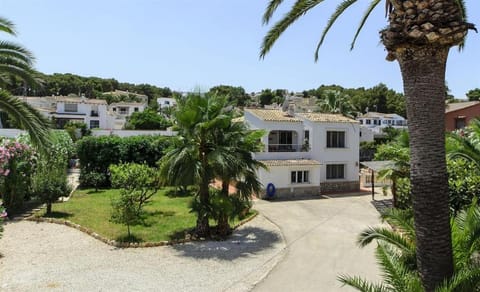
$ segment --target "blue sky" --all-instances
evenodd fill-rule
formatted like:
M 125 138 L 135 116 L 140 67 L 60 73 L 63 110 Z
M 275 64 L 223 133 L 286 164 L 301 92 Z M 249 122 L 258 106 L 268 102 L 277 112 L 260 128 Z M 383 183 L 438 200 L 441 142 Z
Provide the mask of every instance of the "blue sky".
M 321 50 L 319 63 L 314 63 L 313 54 L 319 36 L 327 19 L 338 1 L 327 1 L 303 17 L 284 34 L 264 60 L 259 59 L 259 47 L 268 27 L 262 26 L 261 17 L 268 0 L 177 0 L 173 1 L 161 0 L 88 0 L 76 1 L 54 0 L 3 0 L 0 4 L 1 15 L 15 22 L 20 35 L 15 40 L 33 51 L 36 57 L 36 68 L 45 73 L 72 73 L 84 76 L 112 77 L 122 82 L 145 83 L 169 87 L 174 90 L 187 91 L 199 87 L 204 89 L 221 84 L 241 86 L 250 92 L 268 88 L 284 88 L 293 91 L 315 88 L 322 84 L 337 84 L 347 87 L 371 87 L 381 82 L 398 91 L 403 91 L 398 63 L 385 61 L 386 54 L 379 40 L 378 31 L 386 25 L 382 3 L 366 24 L 353 51 L 348 48 L 359 20 L 368 2 L 360 0 L 353 9 L 345 14 L 332 29 Z M 461 99 L 467 91 L 480 86 L 480 35 L 470 31 L 465 50 L 461 53 L 452 48 L 447 69 L 447 82 L 453 94 Z M 480 2 L 468 0 L 469 8 L 469 20 L 480 25 Z M 277 19 L 289 8 L 292 2 L 287 0 L 277 15 Z

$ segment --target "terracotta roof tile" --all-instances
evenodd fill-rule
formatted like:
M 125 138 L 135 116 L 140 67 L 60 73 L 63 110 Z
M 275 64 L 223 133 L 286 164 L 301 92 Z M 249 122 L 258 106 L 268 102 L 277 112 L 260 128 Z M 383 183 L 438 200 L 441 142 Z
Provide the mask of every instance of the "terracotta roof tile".
M 473 106 L 479 104 L 480 104 L 480 102 L 478 101 L 468 101 L 470 102 L 465 102 L 451 103 L 447 104 L 445 111 L 447 113 L 458 110 Z
M 359 121 L 346 117 L 340 114 L 315 113 L 299 113 L 298 116 L 306 119 L 313 122 L 320 122 L 339 123 L 359 123 Z
M 249 109 L 245 111 L 247 111 L 261 119 L 265 121 L 284 122 L 301 122 L 301 119 L 294 117 L 286 115 L 286 113 L 279 110 L 254 109 Z

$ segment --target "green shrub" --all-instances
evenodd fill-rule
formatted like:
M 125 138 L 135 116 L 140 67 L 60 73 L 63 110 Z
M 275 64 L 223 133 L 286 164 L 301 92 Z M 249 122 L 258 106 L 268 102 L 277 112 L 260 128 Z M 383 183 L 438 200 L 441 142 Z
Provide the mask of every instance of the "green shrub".
M 89 183 L 92 181 L 84 177 L 90 173 L 98 173 L 103 175 L 104 179 L 99 186 L 110 186 L 110 176 L 108 171 L 108 167 L 113 164 L 133 162 L 134 163 L 144 163 L 152 167 L 156 165 L 156 163 L 163 155 L 165 149 L 169 147 L 171 139 L 170 137 L 154 136 L 138 136 L 122 138 L 115 136 L 104 136 L 100 137 L 85 137 L 77 142 L 77 155 L 80 161 L 81 169 L 80 179 L 83 186 L 95 186 Z
M 95 192 L 97 192 L 99 187 L 100 187 L 105 184 L 105 182 L 107 178 L 105 174 L 93 171 L 92 172 L 82 173 L 81 171 L 81 175 L 79 181 L 81 185 L 91 186 L 95 188 Z
M 128 237 L 131 238 L 130 230 L 130 226 L 139 223 L 143 210 L 143 206 L 148 203 L 151 197 L 158 191 L 160 183 L 157 170 L 146 165 L 133 163 L 125 163 L 127 164 L 111 165 L 109 169 L 111 173 L 112 186 L 121 189 L 119 199 L 112 201 L 112 207 L 113 209 L 111 218 L 112 222 L 127 225 Z
M 64 126 L 65 131 L 67 132 L 73 141 L 77 141 L 83 137 L 91 135 L 91 131 L 87 126 L 85 123 L 81 122 L 68 121 Z

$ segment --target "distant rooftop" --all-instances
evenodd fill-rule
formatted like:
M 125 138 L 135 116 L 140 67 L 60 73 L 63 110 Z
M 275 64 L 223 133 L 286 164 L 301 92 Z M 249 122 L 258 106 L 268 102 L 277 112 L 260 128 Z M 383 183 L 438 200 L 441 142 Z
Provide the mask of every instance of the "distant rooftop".
M 364 114 L 363 114 L 357 117 L 360 118 L 389 118 L 402 117 L 397 114 L 391 114 L 376 112 L 368 112 Z
M 466 102 L 462 102 L 452 103 L 447 104 L 445 111 L 445 113 L 447 113 L 459 110 L 480 104 L 480 101 L 470 101 Z
M 287 113 L 283 112 L 279 110 L 254 109 L 253 109 L 249 109 L 245 110 L 247 111 L 261 119 L 265 121 L 282 122 L 301 122 L 301 119 L 300 119 L 296 117 L 288 116 Z
M 82 97 L 76 97 L 60 96 L 56 96 L 55 95 L 54 100 L 58 102 L 77 103 L 99 104 L 103 104 L 105 105 L 107 104 L 106 100 L 102 99 L 90 99 Z
M 297 115 L 313 122 L 318 122 L 345 123 L 359 123 L 359 122 L 353 119 L 347 117 L 340 114 L 317 113 L 316 113 L 300 113 Z

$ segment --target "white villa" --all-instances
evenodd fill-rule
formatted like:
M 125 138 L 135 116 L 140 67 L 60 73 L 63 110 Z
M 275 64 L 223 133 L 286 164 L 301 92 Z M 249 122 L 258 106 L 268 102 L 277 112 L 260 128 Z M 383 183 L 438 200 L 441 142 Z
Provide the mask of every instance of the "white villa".
M 18 97 L 22 100 L 28 103 L 38 110 L 48 118 L 54 118 L 58 127 L 61 128 L 69 121 L 76 121 L 85 123 L 91 129 L 97 128 L 102 129 L 122 129 L 126 122 L 126 118 L 136 111 L 143 111 L 146 107 L 146 103 L 122 102 L 108 105 L 106 101 L 102 99 L 90 99 L 83 97 L 57 96 L 48 96 L 46 97 Z
M 265 147 L 263 152 L 255 153 L 255 157 L 267 166 L 269 170 L 259 169 L 259 178 L 265 189 L 265 193 L 261 196 L 270 196 L 274 190 L 275 196 L 284 197 L 299 195 L 318 195 L 322 193 L 341 191 L 359 191 L 359 122 L 341 115 L 333 114 L 309 113 L 295 113 L 290 109 L 289 113 L 278 110 L 254 109 L 246 109 L 244 115 L 244 122 L 252 129 L 265 129 L 267 133 L 262 140 Z
M 360 141 L 373 141 L 375 137 L 383 137 L 383 129 L 390 127 L 401 129 L 407 129 L 407 120 L 401 116 L 397 114 L 388 114 L 376 112 L 368 112 L 362 115 L 361 115 L 356 118 L 361 124 L 361 128 Z
M 157 102 L 160 108 L 166 108 L 174 106 L 176 106 L 177 103 L 175 98 L 161 97 L 159 98 L 157 98 Z

